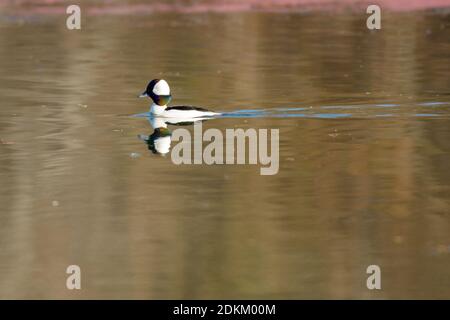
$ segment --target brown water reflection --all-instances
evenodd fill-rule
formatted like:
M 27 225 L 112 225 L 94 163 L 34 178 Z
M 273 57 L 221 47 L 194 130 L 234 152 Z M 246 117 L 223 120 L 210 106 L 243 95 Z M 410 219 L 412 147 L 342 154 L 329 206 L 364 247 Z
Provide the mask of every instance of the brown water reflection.
M 417 12 L 385 15 L 382 32 L 367 32 L 364 16 L 343 13 L 275 14 L 264 13 L 87 17 L 80 32 L 67 32 L 64 17 L 17 20 L 0 14 L 0 178 L 0 298 L 450 298 L 450 239 L 449 235 L 450 181 L 449 16 L 442 13 Z M 203 128 L 280 128 L 280 172 L 274 176 L 260 176 L 257 166 L 174 166 L 168 157 L 153 156 L 136 136 L 153 132 L 145 119 L 128 116 L 147 111 L 147 103 L 135 98 L 150 78 L 163 77 L 171 83 L 175 103 L 195 104 L 223 111 L 305 107 L 304 114 L 352 114 L 344 118 L 225 118 L 206 122 Z M 65 289 L 65 267 L 77 263 L 82 269 L 82 291 L 75 292 Z M 383 291 L 373 292 L 365 289 L 366 267 L 371 264 L 381 265 Z

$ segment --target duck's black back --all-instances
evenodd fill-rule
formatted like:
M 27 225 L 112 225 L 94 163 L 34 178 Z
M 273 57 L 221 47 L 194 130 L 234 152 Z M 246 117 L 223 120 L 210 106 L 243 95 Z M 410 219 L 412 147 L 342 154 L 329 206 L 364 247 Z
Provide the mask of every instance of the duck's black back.
M 209 110 L 200 107 L 190 106 L 173 106 L 165 109 L 167 111 L 172 110 L 176 110 L 187 111 L 194 110 L 204 112 L 209 112 Z

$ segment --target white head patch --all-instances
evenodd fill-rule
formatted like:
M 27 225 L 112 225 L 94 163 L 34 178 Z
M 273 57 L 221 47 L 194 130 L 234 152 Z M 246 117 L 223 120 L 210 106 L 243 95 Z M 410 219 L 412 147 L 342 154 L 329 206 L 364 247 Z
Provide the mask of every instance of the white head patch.
M 155 148 L 158 153 L 163 154 L 163 155 L 168 153 L 170 151 L 171 141 L 171 137 L 169 136 L 165 136 L 167 137 L 162 137 L 155 140 L 154 143 Z
M 153 90 L 152 90 L 155 95 L 170 95 L 170 88 L 168 84 L 165 80 L 161 80 L 154 86 Z

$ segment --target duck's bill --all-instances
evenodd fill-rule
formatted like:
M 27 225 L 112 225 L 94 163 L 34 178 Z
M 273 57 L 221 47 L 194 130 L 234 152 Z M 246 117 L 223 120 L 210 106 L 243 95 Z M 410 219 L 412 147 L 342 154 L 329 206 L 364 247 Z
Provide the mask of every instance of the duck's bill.
M 144 93 L 142 93 L 137 97 L 141 98 L 148 97 L 148 95 L 145 91 Z

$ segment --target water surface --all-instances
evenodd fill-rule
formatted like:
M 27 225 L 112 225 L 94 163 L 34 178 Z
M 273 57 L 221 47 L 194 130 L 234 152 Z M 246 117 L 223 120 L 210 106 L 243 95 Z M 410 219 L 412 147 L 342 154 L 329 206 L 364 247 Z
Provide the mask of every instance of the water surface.
M 365 27 L 365 16 L 354 13 L 239 13 L 169 14 L 121 16 L 86 16 L 81 31 L 67 31 L 64 16 L 18 17 L 0 14 L 0 298 L 375 298 L 450 298 L 450 144 L 450 15 L 439 12 L 385 13 L 381 32 L 369 32 Z M 276 176 L 261 176 L 257 165 L 173 165 L 170 158 L 152 154 L 137 135 L 153 133 L 146 118 L 132 116 L 148 111 L 148 102 L 136 98 L 151 78 L 165 78 L 171 85 L 175 104 L 194 104 L 233 115 L 205 122 L 202 128 L 280 129 L 280 170 Z M 82 290 L 76 292 L 65 289 L 67 265 L 78 264 L 82 271 Z M 375 263 L 382 268 L 382 291 L 366 290 L 366 267 Z

